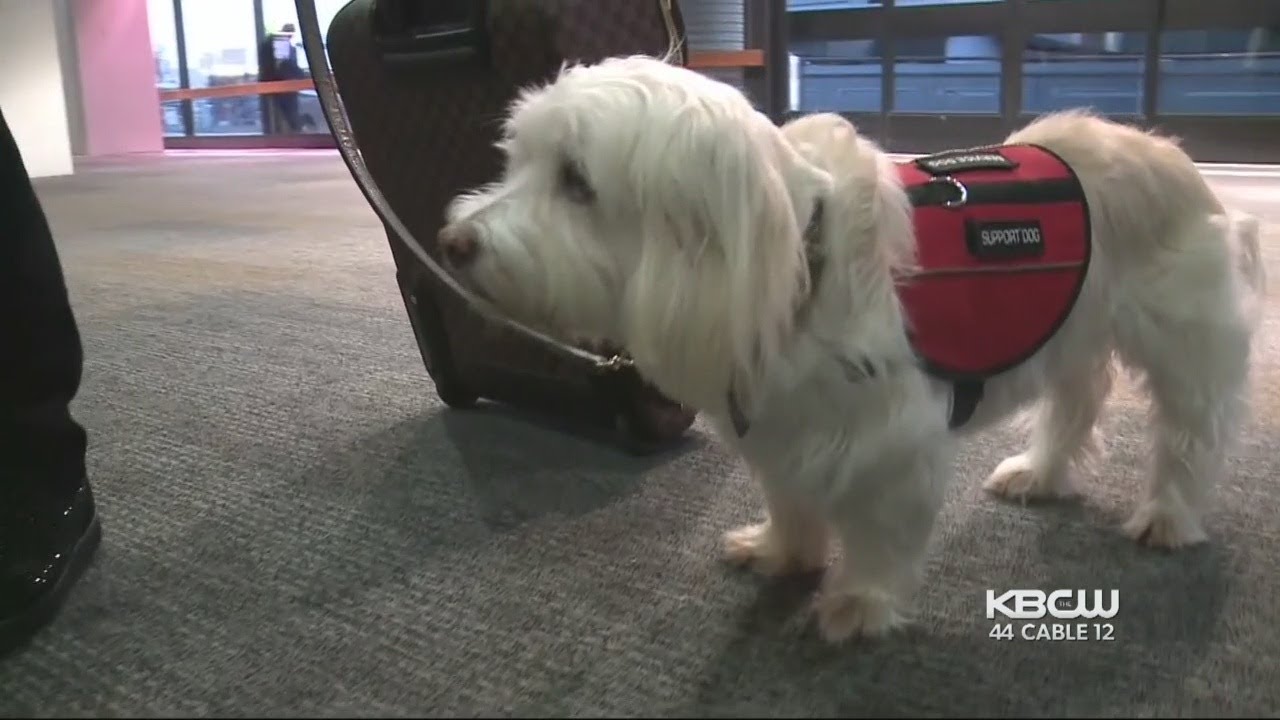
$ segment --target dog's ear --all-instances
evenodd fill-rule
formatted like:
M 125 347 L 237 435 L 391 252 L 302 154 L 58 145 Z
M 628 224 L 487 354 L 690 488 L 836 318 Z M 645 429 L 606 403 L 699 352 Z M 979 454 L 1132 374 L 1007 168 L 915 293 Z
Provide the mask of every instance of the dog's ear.
M 638 359 L 654 373 L 659 384 L 685 402 L 710 410 L 724 401 L 729 384 L 740 394 L 748 395 L 760 371 L 788 339 L 798 305 L 809 289 L 803 234 L 816 198 L 831 185 L 830 176 L 801 159 L 767 118 L 755 112 L 736 117 L 721 108 L 689 107 L 669 133 L 656 133 L 674 140 L 664 153 L 651 155 L 632 171 L 642 196 L 644 245 L 639 268 L 630 286 L 625 311 L 628 341 Z

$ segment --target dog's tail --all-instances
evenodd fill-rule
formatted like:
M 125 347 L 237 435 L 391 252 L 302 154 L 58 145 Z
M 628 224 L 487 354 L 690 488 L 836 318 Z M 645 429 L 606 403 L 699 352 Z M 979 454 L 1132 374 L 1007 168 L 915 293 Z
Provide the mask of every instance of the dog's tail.
M 1261 321 L 1268 281 L 1265 264 L 1261 250 L 1261 224 L 1257 217 L 1241 211 L 1235 211 L 1228 214 L 1228 236 L 1237 269 L 1249 295 L 1245 300 L 1250 321 L 1256 327 Z

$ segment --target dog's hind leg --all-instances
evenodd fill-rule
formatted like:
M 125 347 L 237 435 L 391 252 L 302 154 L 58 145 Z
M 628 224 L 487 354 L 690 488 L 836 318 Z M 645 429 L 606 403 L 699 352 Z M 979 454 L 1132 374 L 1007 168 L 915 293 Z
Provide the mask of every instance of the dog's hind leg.
M 1219 227 L 1209 221 L 1195 228 L 1139 278 L 1125 285 L 1115 318 L 1117 341 L 1125 363 L 1142 372 L 1151 401 L 1154 453 L 1143 497 L 1124 529 L 1135 540 L 1156 547 L 1174 548 L 1206 541 L 1203 518 L 1212 488 L 1225 468 L 1225 454 L 1232 445 L 1244 412 L 1252 329 L 1242 306 L 1236 267 Z
M 1076 491 L 1069 472 L 1074 467 L 1080 467 L 1096 456 L 1098 449 L 1094 430 L 1095 424 L 1112 386 L 1111 354 L 1107 352 L 1079 366 L 1078 371 L 1067 375 L 1050 387 L 1036 410 L 1029 446 L 1025 452 L 1008 458 L 999 464 L 984 484 L 984 489 L 997 496 L 1022 501 L 1070 496 Z

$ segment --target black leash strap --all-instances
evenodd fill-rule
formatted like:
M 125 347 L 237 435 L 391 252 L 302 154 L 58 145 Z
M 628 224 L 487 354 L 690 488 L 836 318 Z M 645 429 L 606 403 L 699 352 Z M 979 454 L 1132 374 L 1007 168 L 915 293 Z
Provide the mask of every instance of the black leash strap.
M 611 369 L 630 363 L 625 358 L 606 357 L 563 343 L 505 316 L 488 302 L 463 287 L 431 257 L 430 253 L 416 240 L 392 208 L 368 170 L 351 127 L 330 66 L 316 11 L 314 0 L 294 0 L 305 51 L 322 109 L 342 157 L 367 200 L 381 219 L 405 247 L 446 286 L 478 309 L 487 319 L 505 326 L 558 352 L 578 360 L 584 360 L 598 367 Z

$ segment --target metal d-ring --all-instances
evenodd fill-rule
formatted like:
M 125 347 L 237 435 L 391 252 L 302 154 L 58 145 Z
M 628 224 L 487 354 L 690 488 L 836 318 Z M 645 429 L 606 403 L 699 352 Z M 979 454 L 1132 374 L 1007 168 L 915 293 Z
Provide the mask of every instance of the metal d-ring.
M 957 208 L 966 204 L 968 199 L 968 192 L 966 186 L 952 176 L 945 176 L 932 178 L 931 182 L 950 185 L 956 189 L 958 193 L 957 199 L 944 201 L 943 206 L 949 208 Z

